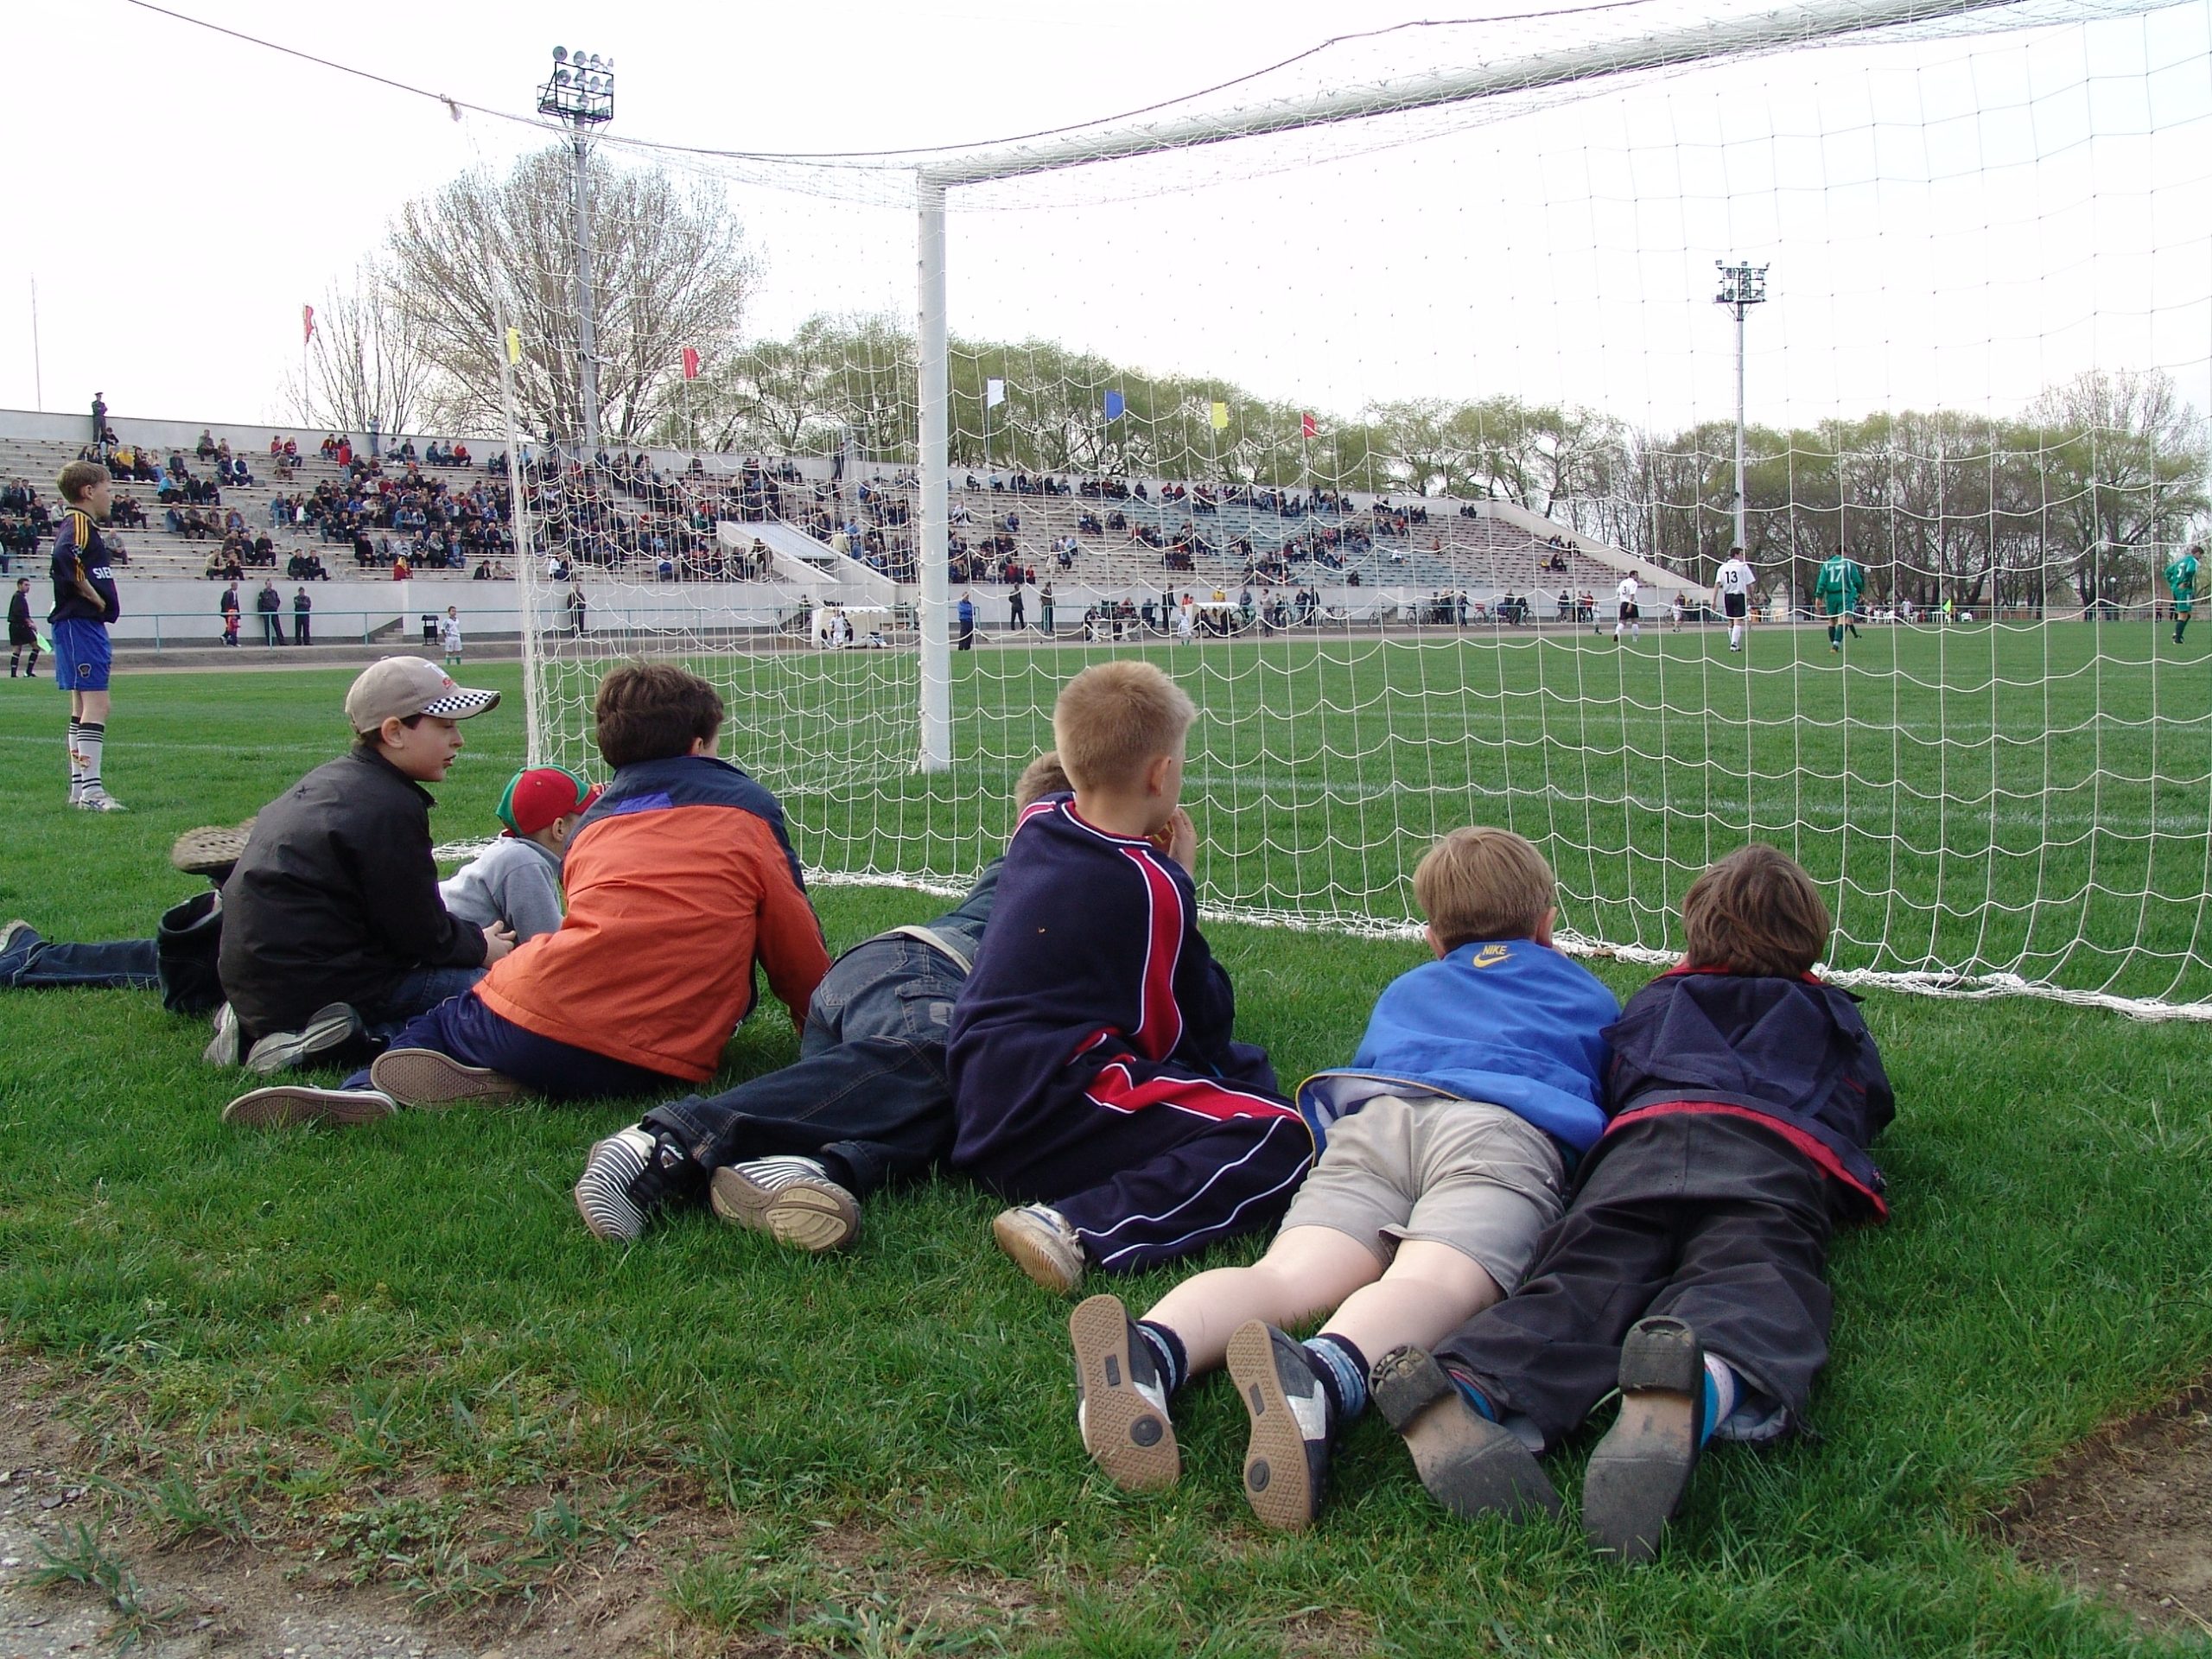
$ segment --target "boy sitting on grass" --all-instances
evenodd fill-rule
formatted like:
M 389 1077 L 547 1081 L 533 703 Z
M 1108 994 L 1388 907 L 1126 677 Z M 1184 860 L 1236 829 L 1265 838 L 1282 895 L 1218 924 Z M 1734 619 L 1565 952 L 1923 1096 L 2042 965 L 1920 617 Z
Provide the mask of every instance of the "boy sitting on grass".
M 1685 960 L 1635 995 L 1611 1030 L 1606 1131 L 1585 1162 L 1572 1205 L 1541 1243 L 1537 1261 L 1517 1294 L 1475 1317 L 1429 1355 L 1410 1346 L 1382 1357 L 1372 1379 L 1377 1403 L 1407 1440 L 1426 1487 L 1459 1514 L 1556 1512 L 1559 1499 L 1531 1452 L 1559 1446 L 1618 1385 L 1620 1414 L 1589 1460 L 1581 1523 L 1598 1548 L 1627 1562 L 1650 1558 L 1710 1437 L 1764 1443 L 1801 1425 L 1813 1380 L 1825 1362 L 1833 1302 L 1824 1278 L 1829 1233 L 1837 1219 L 1885 1217 L 1883 1179 L 1866 1149 L 1895 1114 L 1891 1088 L 1853 997 L 1811 976 L 1831 931 L 1827 910 L 1808 874 L 1774 848 L 1752 843 L 1708 868 L 1684 898 Z
M 414 658 L 385 658 L 363 671 L 348 689 L 344 709 L 357 739 L 349 754 L 315 769 L 257 815 L 234 868 L 223 883 L 219 974 L 226 999 L 205 1055 L 209 1063 L 271 1072 L 375 1042 L 468 986 L 513 945 L 508 930 L 457 919 L 441 901 L 428 816 L 435 802 L 423 785 L 442 780 L 465 743 L 458 723 L 497 706 L 498 692 L 459 687 L 435 666 Z
M 620 666 L 602 681 L 594 706 L 596 743 L 616 775 L 576 829 L 563 864 L 569 909 L 559 929 L 518 948 L 467 994 L 452 997 L 409 1025 L 369 1068 L 335 1090 L 293 1087 L 259 1090 L 231 1103 L 224 1120 L 235 1123 L 369 1122 L 397 1109 L 510 1100 L 528 1091 L 562 1100 L 655 1092 L 711 1077 L 731 1033 L 753 1006 L 756 962 L 798 1023 L 830 963 L 775 797 L 737 767 L 714 757 L 724 706 L 709 683 L 671 664 Z
M 636 1238 L 663 1210 L 706 1200 L 722 1218 L 810 1252 L 841 1248 L 858 1235 L 861 1199 L 893 1179 L 925 1171 L 949 1149 L 954 1128 L 945 1042 L 953 1003 L 977 956 L 992 912 L 1003 857 L 988 862 L 960 906 L 923 926 L 899 927 L 867 940 L 839 957 L 812 996 L 798 1062 L 705 1100 L 693 1095 L 654 1109 L 639 1122 L 594 1144 L 573 1193 L 580 1213 L 594 1235 L 613 1242 Z M 1055 756 L 1047 752 L 1026 768 L 1014 791 L 1016 816 L 1041 797 L 1069 787 Z
M 1274 1222 L 1311 1160 L 1312 1134 L 1277 1088 L 1263 1051 L 1232 1041 L 1233 991 L 1197 927 L 1194 826 L 1179 805 L 1186 733 L 1197 712 L 1187 696 L 1155 666 L 1126 660 L 1089 668 L 1064 687 L 1053 712 L 1054 747 L 1074 792 L 1043 798 L 1022 813 L 1007 850 L 988 938 L 954 1008 L 949 1050 L 957 1124 L 950 1165 L 1015 1202 L 993 1224 L 998 1244 L 1039 1284 L 1071 1292 L 1090 1266 L 1128 1274 Z
M 1350 1070 L 1320 1073 L 1300 1089 L 1300 1109 L 1327 1129 L 1326 1147 L 1259 1263 L 1202 1273 L 1172 1291 L 1137 1323 L 1113 1295 L 1090 1297 L 1071 1316 L 1081 1435 L 1092 1457 L 1116 1484 L 1137 1489 L 1173 1483 L 1180 1465 L 1167 1402 L 1180 1386 L 1226 1361 L 1251 1422 L 1244 1466 L 1245 1495 L 1263 1524 L 1293 1530 L 1308 1525 L 1319 1505 L 1332 1446 L 1367 1405 L 1369 1354 L 1436 1339 L 1512 1290 L 1562 1204 L 1563 1152 L 1586 1149 L 1602 1130 L 1603 1031 L 1619 1014 L 1613 995 L 1590 973 L 1552 948 L 1555 879 L 1536 848 L 1510 830 L 1473 826 L 1447 835 L 1421 860 L 1414 881 L 1433 959 L 1384 989 Z M 1320 1333 L 1300 1344 L 1281 1329 L 1332 1309 Z
M 563 918 L 561 874 L 563 855 L 580 821 L 601 792 L 564 767 L 524 768 L 510 781 L 495 811 L 505 830 L 486 849 L 439 884 L 442 897 L 450 913 L 483 926 L 502 922 L 512 930 L 518 944 L 558 929 Z

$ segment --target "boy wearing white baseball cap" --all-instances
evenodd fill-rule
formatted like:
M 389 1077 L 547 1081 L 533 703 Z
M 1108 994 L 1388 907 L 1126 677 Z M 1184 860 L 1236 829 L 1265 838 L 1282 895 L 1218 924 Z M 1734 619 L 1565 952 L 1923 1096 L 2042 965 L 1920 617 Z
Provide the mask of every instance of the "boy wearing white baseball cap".
M 512 931 L 499 924 L 485 928 L 452 916 L 441 900 L 428 813 L 435 802 L 423 785 L 442 780 L 465 743 L 458 722 L 497 706 L 499 692 L 459 686 L 433 663 L 404 657 L 381 659 L 356 677 L 344 705 L 357 741 L 346 756 L 316 768 L 257 815 L 245 849 L 223 887 L 224 932 L 218 965 L 226 997 L 207 1058 L 266 1073 L 372 1046 L 437 1002 L 466 988 L 513 946 Z

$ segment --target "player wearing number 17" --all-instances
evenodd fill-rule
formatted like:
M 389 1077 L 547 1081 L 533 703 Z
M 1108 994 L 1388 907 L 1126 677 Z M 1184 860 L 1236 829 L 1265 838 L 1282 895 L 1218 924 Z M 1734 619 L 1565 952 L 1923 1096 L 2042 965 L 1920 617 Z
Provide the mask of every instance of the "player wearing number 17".
M 2172 641 L 2177 645 L 2183 644 L 2184 631 L 2191 619 L 2202 551 L 2202 545 L 2191 545 L 2166 566 L 2164 575 L 2171 596 L 2175 626 Z
M 1840 551 L 1824 561 L 1816 575 L 1815 593 L 1822 601 L 1828 621 L 1828 636 L 1832 652 L 1841 652 L 1845 628 L 1848 627 L 1853 639 L 1859 636 L 1854 619 L 1865 583 L 1865 568 Z

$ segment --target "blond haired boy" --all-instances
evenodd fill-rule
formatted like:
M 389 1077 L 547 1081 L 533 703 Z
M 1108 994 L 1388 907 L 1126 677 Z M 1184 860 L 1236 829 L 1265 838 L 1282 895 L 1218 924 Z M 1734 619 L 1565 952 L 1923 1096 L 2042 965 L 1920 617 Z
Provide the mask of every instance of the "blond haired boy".
M 1310 1161 L 1313 1140 L 1260 1048 L 1233 1042 L 1234 994 L 1197 926 L 1194 827 L 1179 804 L 1186 734 L 1196 712 L 1188 696 L 1156 667 L 1126 660 L 1091 667 L 1065 686 L 1054 709 L 1055 748 L 1073 786 L 1024 810 L 1008 848 L 989 933 L 955 1007 L 948 1049 L 957 1125 L 950 1164 L 1014 1202 L 993 1226 L 999 1245 L 1039 1284 L 1071 1292 L 1090 1268 L 1132 1273 L 1274 1222 Z
M 1078 1378 L 1080 1429 L 1088 1451 L 1116 1484 L 1140 1488 L 1172 1483 L 1180 1466 L 1167 1401 L 1185 1382 L 1227 1363 L 1249 1418 L 1244 1493 L 1264 1524 L 1293 1530 L 1307 1525 L 1319 1508 L 1333 1444 L 1368 1404 L 1369 1357 L 1440 1337 L 1515 1287 L 1542 1230 L 1561 1212 L 1565 1159 L 1591 1145 L 1603 1128 L 1604 1030 L 1618 1014 L 1615 998 L 1593 976 L 1553 949 L 1554 876 L 1536 848 L 1510 830 L 1472 826 L 1454 831 L 1432 847 L 1414 877 L 1433 959 L 1385 988 L 1351 1068 L 1318 1074 L 1300 1090 L 1300 1107 L 1327 1144 L 1259 1263 L 1205 1273 L 1179 1286 L 1136 1323 L 1112 1295 L 1089 1298 L 1070 1319 Z M 1281 1329 L 1325 1313 L 1322 1332 L 1301 1344 Z

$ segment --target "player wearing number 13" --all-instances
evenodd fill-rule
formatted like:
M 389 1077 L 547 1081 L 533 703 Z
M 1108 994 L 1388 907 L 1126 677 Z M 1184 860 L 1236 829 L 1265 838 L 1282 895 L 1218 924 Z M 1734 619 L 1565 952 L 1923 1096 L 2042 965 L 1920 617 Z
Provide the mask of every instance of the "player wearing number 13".
M 2184 631 L 2191 619 L 2202 550 L 2200 545 L 2191 545 L 2167 565 L 2164 574 L 2171 595 L 2175 625 L 2173 642 L 2177 645 L 2183 643 Z
M 1833 652 L 1841 652 L 1845 628 L 1848 627 L 1853 638 L 1859 638 L 1854 619 L 1865 583 L 1865 569 L 1841 551 L 1822 562 L 1816 576 L 1815 592 L 1823 603 L 1828 623 L 1828 636 Z

